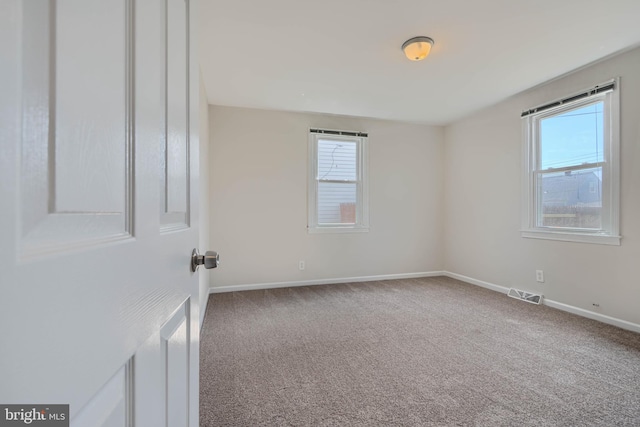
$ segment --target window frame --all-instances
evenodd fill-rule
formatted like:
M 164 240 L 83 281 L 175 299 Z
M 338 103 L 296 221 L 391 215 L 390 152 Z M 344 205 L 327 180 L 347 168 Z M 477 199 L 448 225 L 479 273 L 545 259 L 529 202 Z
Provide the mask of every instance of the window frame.
M 559 105 L 526 115 L 522 121 L 524 148 L 522 190 L 522 224 L 521 237 L 530 238 L 611 245 L 620 245 L 619 224 L 620 166 L 619 150 L 620 144 L 620 93 L 620 78 L 596 86 L 601 87 L 614 82 L 614 88 L 609 91 L 598 93 L 572 100 L 572 96 L 567 97 L 568 101 L 556 101 Z M 543 119 L 562 114 L 568 111 L 594 104 L 603 100 L 603 162 L 592 163 L 591 167 L 602 166 L 602 205 L 600 229 L 589 229 L 569 227 L 555 227 L 538 225 L 540 203 L 538 189 L 538 177 L 543 173 L 585 169 L 587 165 L 578 165 L 566 167 L 543 169 L 539 168 L 541 143 L 540 138 L 540 123 Z M 578 93 L 590 92 L 586 90 Z
M 314 132 L 310 130 L 308 146 L 308 201 L 307 206 L 308 216 L 307 229 L 309 233 L 348 233 L 369 232 L 369 227 L 368 152 L 368 136 L 362 136 L 361 132 L 326 131 L 330 133 Z M 356 143 L 356 181 L 348 181 L 356 184 L 356 219 L 354 224 L 342 224 L 338 223 L 318 224 L 318 183 L 322 180 L 318 179 L 318 143 L 319 139 L 341 141 Z

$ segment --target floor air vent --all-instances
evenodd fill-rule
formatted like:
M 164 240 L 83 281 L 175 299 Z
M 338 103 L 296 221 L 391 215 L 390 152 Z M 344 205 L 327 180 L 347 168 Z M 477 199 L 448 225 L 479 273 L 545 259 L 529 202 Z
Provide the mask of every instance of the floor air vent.
M 507 295 L 510 297 L 518 299 L 527 302 L 540 305 L 542 299 L 542 295 L 536 294 L 531 293 L 513 288 L 510 288 Z

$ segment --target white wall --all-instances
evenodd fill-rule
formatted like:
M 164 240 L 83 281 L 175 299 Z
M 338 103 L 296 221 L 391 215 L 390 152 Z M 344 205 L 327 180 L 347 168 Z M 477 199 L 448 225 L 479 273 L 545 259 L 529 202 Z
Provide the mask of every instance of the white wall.
M 209 210 L 210 199 L 209 194 L 209 172 L 210 168 L 209 161 L 209 108 L 202 75 L 200 73 L 199 115 L 199 163 L 200 179 L 199 198 L 200 202 L 199 209 L 199 251 L 203 252 L 210 249 L 209 240 L 210 227 Z M 200 316 L 201 322 L 204 317 L 207 300 L 209 295 L 210 275 L 209 270 L 200 268 L 198 273 L 199 277 Z
M 391 274 L 428 272 L 442 269 L 443 128 L 348 117 L 210 106 L 211 228 L 211 246 L 221 253 L 221 267 L 212 272 L 212 287 L 342 278 Z M 312 127 L 369 132 L 370 216 L 370 232 L 349 234 L 308 234 L 306 230 L 307 220 L 307 154 L 308 130 Z M 298 260 L 306 260 L 306 270 L 298 271 Z
M 445 131 L 445 266 L 446 270 L 506 287 L 514 287 L 543 293 L 546 298 L 613 317 L 640 324 L 640 199 L 640 50 L 636 49 L 528 91 L 447 127 Z M 608 246 L 528 239 L 520 238 L 521 163 L 522 143 L 520 114 L 523 110 L 605 81 L 621 75 L 621 222 L 622 246 Z M 535 281 L 535 269 L 544 269 L 546 282 L 542 285 Z

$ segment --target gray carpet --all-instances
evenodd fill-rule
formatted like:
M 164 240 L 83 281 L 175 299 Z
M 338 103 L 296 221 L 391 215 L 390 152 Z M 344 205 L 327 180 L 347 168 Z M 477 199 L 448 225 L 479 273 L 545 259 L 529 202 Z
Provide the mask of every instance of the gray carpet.
M 543 306 L 536 306 L 448 278 L 429 278 L 225 293 L 211 296 L 201 337 L 200 417 L 203 426 L 640 426 L 640 335 Z

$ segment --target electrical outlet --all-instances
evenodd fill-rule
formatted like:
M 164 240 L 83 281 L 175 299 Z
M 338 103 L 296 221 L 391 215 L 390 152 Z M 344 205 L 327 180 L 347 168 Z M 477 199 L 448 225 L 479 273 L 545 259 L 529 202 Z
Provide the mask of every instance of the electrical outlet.
M 544 281 L 544 275 L 543 270 L 536 270 L 536 281 L 539 282 L 543 283 Z
M 300 271 L 305 270 L 305 262 L 304 260 L 300 260 L 299 263 L 299 269 Z

